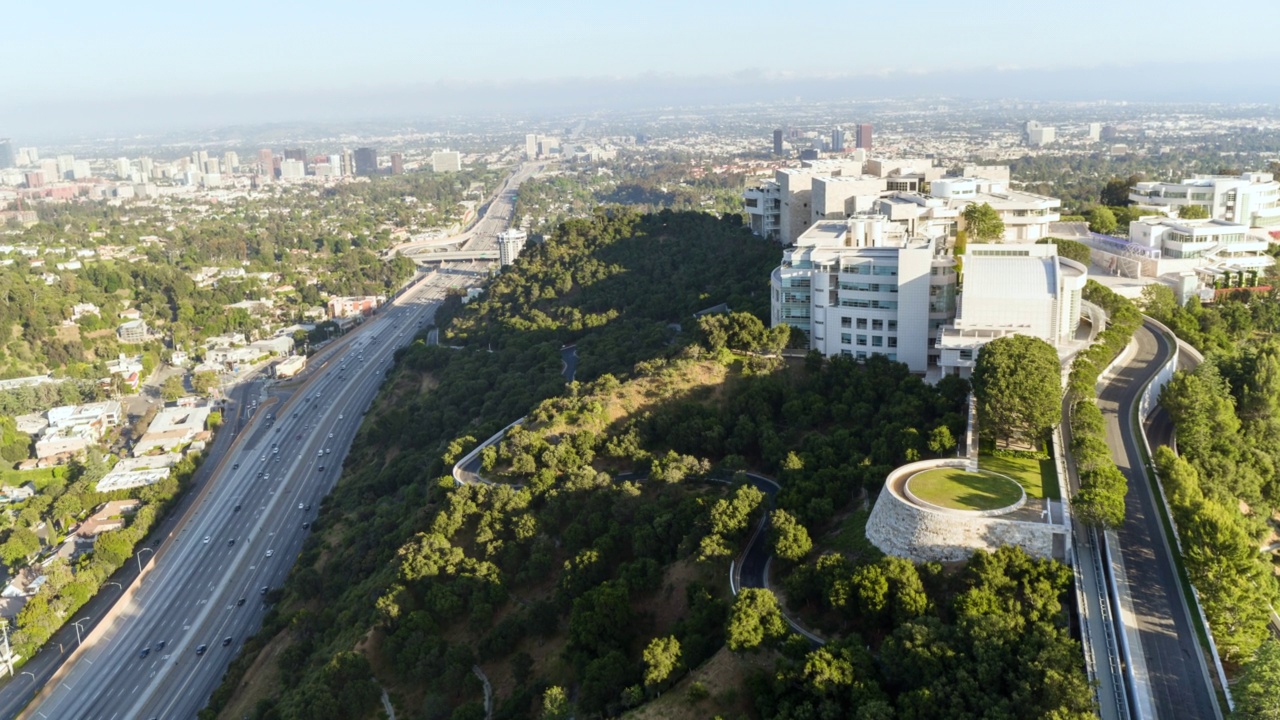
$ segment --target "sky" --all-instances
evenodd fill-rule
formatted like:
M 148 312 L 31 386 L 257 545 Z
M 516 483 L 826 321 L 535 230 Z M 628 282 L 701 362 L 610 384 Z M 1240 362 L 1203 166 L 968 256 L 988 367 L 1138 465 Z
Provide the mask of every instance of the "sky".
M 247 122 L 425 111 L 519 111 L 521 104 L 582 106 L 624 101 L 633 89 L 645 99 L 663 100 L 660 86 L 671 87 L 673 99 L 735 89 L 734 98 L 750 98 L 753 85 L 774 92 L 794 84 L 810 92 L 825 82 L 843 92 L 927 94 L 962 96 L 1061 91 L 1069 99 L 1118 99 L 1117 94 L 1161 93 L 1177 100 L 1209 99 L 1272 102 L 1280 98 L 1271 68 L 1280 56 L 1280 6 L 1273 0 L 1232 0 L 1226 13 L 1198 1 L 1166 0 L 1157 6 L 1127 0 L 916 2 L 712 0 L 520 0 L 306 0 L 214 0 L 205 2 L 65 0 L 7 3 L 0 57 L 6 76 L 0 95 L 0 137 L 22 129 L 179 121 Z

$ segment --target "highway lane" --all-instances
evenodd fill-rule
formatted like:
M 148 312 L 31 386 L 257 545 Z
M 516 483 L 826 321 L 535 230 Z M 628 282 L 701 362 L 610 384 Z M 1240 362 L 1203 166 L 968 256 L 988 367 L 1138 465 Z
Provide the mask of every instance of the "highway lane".
M 525 163 L 516 167 L 495 193 L 493 198 L 483 211 L 483 215 L 469 228 L 456 236 L 426 240 L 411 240 L 396 247 L 391 251 L 405 255 L 426 253 L 434 249 L 439 250 L 459 247 L 464 250 L 485 250 L 496 249 L 496 235 L 508 227 L 513 215 L 516 194 L 521 183 L 541 172 L 545 167 L 545 163 Z
M 1221 717 L 1188 608 L 1177 579 L 1168 542 L 1161 527 L 1153 496 L 1130 418 L 1145 385 L 1167 359 L 1172 350 L 1163 336 L 1144 325 L 1133 336 L 1138 349 L 1132 359 L 1117 368 L 1115 379 L 1105 387 L 1097 400 L 1107 422 L 1107 439 L 1115 461 L 1128 480 L 1125 521 L 1117 531 L 1141 643 L 1131 651 L 1142 652 L 1156 716 L 1163 718 L 1201 718 L 1208 720 Z
M 245 637 L 257 630 L 264 614 L 262 589 L 281 585 L 302 546 L 318 504 L 339 476 L 341 461 L 358 428 L 360 416 L 379 389 L 395 348 L 412 340 L 420 325 L 429 323 L 445 287 L 466 279 L 437 273 L 350 336 L 287 402 L 260 412 L 219 466 L 220 471 L 187 523 L 165 540 L 144 576 L 117 606 L 113 615 L 86 639 L 83 653 L 24 716 L 43 718 L 190 718 L 203 706 Z M 203 655 L 195 654 L 199 645 L 208 646 Z M 277 417 L 268 425 L 267 414 Z
M 81 624 L 81 633 L 91 633 L 103 617 L 138 577 L 140 569 L 148 567 L 154 558 L 154 545 L 181 523 L 183 517 L 205 490 L 217 464 L 206 463 L 193 475 L 191 488 L 160 524 L 153 528 L 141 557 L 130 560 L 107 580 L 116 585 L 107 585 L 77 613 L 78 618 L 87 617 L 89 621 Z M 36 695 L 76 649 L 76 630 L 68 624 L 56 633 L 35 656 L 20 668 L 17 679 L 5 682 L 0 689 L 0 717 L 13 718 Z M 227 395 L 229 417 L 223 431 L 216 434 L 210 451 L 211 457 L 220 457 L 230 447 L 247 421 L 242 408 L 248 408 L 261 387 L 261 383 L 248 374 L 244 382 L 231 388 Z

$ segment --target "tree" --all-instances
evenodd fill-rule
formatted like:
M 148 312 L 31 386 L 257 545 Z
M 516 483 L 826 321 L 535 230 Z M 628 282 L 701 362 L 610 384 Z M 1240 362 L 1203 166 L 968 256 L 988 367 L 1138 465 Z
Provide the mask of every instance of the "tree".
M 930 451 L 936 455 L 941 455 L 955 448 L 957 443 L 948 426 L 944 424 L 936 427 L 930 432 L 927 445 Z
M 172 402 L 186 395 L 186 391 L 181 376 L 177 375 L 173 375 L 165 379 L 161 389 L 162 398 L 167 402 Z
M 962 214 L 968 236 L 980 242 L 999 242 L 1004 235 L 1004 224 L 996 210 L 988 203 L 972 203 L 965 208 Z
M 1103 205 L 1114 207 L 1124 207 L 1130 205 L 1129 192 L 1142 178 L 1137 175 L 1131 175 L 1127 179 L 1113 178 L 1107 182 L 1100 194 L 1100 200 Z
M 645 666 L 644 684 L 650 688 L 655 688 L 665 682 L 680 665 L 681 655 L 681 649 L 679 641 L 673 636 L 653 638 L 642 654 Z
M 1258 649 L 1253 658 L 1244 668 L 1242 676 L 1233 689 L 1236 707 L 1232 717 L 1241 720 L 1280 720 L 1280 692 L 1276 692 L 1280 685 L 1280 641 L 1273 638 L 1263 643 Z
M 210 395 L 219 385 L 218 375 L 211 371 L 204 371 L 196 373 L 192 380 L 192 385 L 195 392 L 204 395 Z
M 777 602 L 776 596 L 769 589 L 757 588 L 743 588 L 737 597 L 731 610 L 726 637 L 727 645 L 732 651 L 753 650 L 768 642 L 776 641 L 785 635 L 787 626 Z
M 567 695 L 564 689 L 559 686 L 551 686 L 544 692 L 540 720 L 567 720 L 570 716 L 570 707 Z
M 1062 397 L 1061 382 L 1061 368 L 1056 350 L 1042 339 L 1022 335 L 1009 335 L 994 340 L 984 345 L 980 351 L 973 371 L 972 384 L 978 404 L 979 432 L 985 437 L 1002 440 L 1006 443 L 1018 436 L 1034 445 L 1060 418 Z
M 1102 234 L 1110 234 L 1116 230 L 1118 223 L 1114 212 L 1110 208 L 1100 205 L 1089 210 L 1087 215 L 1090 229 L 1091 231 Z
M 1146 313 L 1160 322 L 1168 323 L 1178 308 L 1176 298 L 1172 289 L 1163 283 L 1158 282 L 1145 285 L 1140 293 L 1139 304 Z
M 791 515 L 784 510 L 779 509 L 773 511 L 771 515 L 770 542 L 773 551 L 778 557 L 795 562 L 802 560 L 812 550 L 812 543 L 806 528 Z
M 9 537 L 0 546 L 0 558 L 11 570 L 16 568 L 24 561 L 40 549 L 40 541 L 33 531 L 24 527 L 20 527 L 11 531 Z
M 1178 214 L 1179 219 L 1205 219 L 1209 218 L 1209 214 L 1208 210 L 1205 206 L 1196 204 L 1190 204 L 1180 207 Z

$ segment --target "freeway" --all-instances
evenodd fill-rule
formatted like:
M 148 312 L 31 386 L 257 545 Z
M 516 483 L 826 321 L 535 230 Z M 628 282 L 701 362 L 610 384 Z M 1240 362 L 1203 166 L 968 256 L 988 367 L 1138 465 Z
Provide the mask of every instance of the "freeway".
M 1107 424 L 1107 440 L 1118 467 L 1128 479 L 1125 522 L 1116 532 L 1120 558 L 1132 606 L 1132 631 L 1140 641 L 1131 648 L 1138 673 L 1137 706 L 1150 709 L 1154 717 L 1218 719 L 1221 715 L 1187 604 L 1174 568 L 1171 548 L 1160 524 L 1156 502 L 1141 455 L 1132 418 L 1144 387 L 1168 360 L 1173 349 L 1162 334 L 1145 324 L 1134 333 L 1136 352 L 1116 369 L 1115 378 L 1105 388 L 1097 400 Z
M 541 172 L 545 165 L 540 163 L 527 163 L 516 167 L 511 175 L 502 184 L 475 224 L 459 235 L 431 240 L 412 240 L 391 250 L 402 255 L 426 255 L 434 251 L 443 251 L 453 249 L 474 253 L 482 251 L 497 251 L 496 236 L 506 229 L 512 220 L 517 192 L 521 183 Z
M 44 686 L 76 649 L 76 629 L 69 624 L 54 634 L 41 650 L 17 671 L 17 676 L 0 687 L 0 717 L 10 718 L 16 716 Z M 81 632 L 90 633 L 154 557 L 152 548 L 139 551 L 139 557 L 127 563 L 109 578 L 101 591 L 79 610 L 76 618 L 89 618 L 81 626 Z M 223 430 L 216 434 L 210 452 L 215 457 L 224 454 L 246 424 L 246 413 L 242 410 L 248 407 L 261 388 L 261 383 L 250 378 L 231 389 L 226 399 L 228 411 Z M 151 538 L 159 538 L 174 530 L 199 495 L 203 493 L 215 467 L 213 463 L 205 463 L 193 476 L 191 488 L 161 523 L 152 531 Z
M 267 609 L 270 589 L 281 585 L 301 549 L 321 498 L 332 488 L 364 412 L 379 389 L 396 348 L 410 342 L 422 325 L 430 322 L 446 288 L 467 278 L 438 272 L 427 277 L 330 350 L 284 402 L 262 406 L 222 458 L 210 462 L 212 478 L 182 519 L 169 531 L 142 576 L 84 640 L 84 644 L 21 716 L 33 718 L 193 718 L 216 686 L 245 638 L 257 630 Z

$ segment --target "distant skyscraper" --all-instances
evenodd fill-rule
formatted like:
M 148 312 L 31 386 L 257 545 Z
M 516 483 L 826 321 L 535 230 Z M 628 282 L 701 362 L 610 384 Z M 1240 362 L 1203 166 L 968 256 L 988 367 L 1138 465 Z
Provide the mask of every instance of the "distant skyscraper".
M 355 174 L 359 176 L 371 176 L 377 174 L 378 170 L 378 165 L 376 149 L 369 147 L 362 147 L 355 150 L 354 154 Z
M 526 158 L 530 160 L 536 159 L 538 155 L 538 138 L 537 134 L 526 134 L 525 141 L 525 150 Z
M 273 154 L 270 149 L 260 149 L 258 152 L 258 174 L 263 177 L 269 179 L 274 178 L 274 165 Z
M 391 175 L 400 175 L 404 173 L 403 154 L 398 152 L 394 152 L 389 155 Z
M 337 177 L 344 175 L 342 160 L 342 155 L 338 154 L 330 154 L 328 157 L 328 163 L 330 167 L 330 175 Z
M 56 160 L 47 158 L 39 161 L 43 183 L 55 182 L 60 179 L 59 165 Z
M 38 148 L 34 147 L 27 147 L 23 148 L 19 148 L 19 154 L 25 153 L 27 157 L 27 164 L 33 166 L 38 164 L 39 160 L 39 155 Z
M 131 163 L 128 158 L 121 157 L 116 160 L 116 167 L 115 172 L 118 179 L 129 179 L 131 175 Z
M 834 152 L 843 152 L 845 149 L 845 132 L 843 128 L 839 127 L 835 127 L 832 131 L 831 140 L 831 150 Z
M 527 241 L 526 233 L 518 229 L 509 229 L 498 234 L 499 258 L 501 267 L 511 265 L 523 249 Z
M 291 158 L 285 158 L 281 164 L 281 179 L 296 179 L 305 177 L 305 166 L 302 161 Z
M 297 148 L 287 149 L 284 152 L 284 158 L 294 160 L 301 162 L 305 165 L 307 162 L 306 152 L 304 147 Z
M 38 188 L 44 185 L 43 174 L 41 171 L 30 171 L 23 174 L 27 188 Z
M 354 153 L 349 149 L 344 148 L 342 152 L 342 167 L 341 174 L 345 176 L 355 176 Z
M 855 147 L 861 149 L 869 151 L 872 150 L 872 125 L 868 123 L 864 123 L 856 125 L 855 140 Z
M 222 164 L 222 170 L 227 173 L 230 173 L 236 170 L 240 166 L 238 155 L 239 154 L 231 150 L 224 153 Z
M 445 150 L 433 152 L 432 157 L 432 167 L 434 172 L 458 172 L 461 168 L 460 153 L 456 151 L 451 151 Z
M 1090 123 L 1088 126 L 1088 138 L 1092 141 L 1096 142 L 1101 139 L 1102 123 Z
M 67 154 L 57 156 L 56 160 L 57 166 L 57 171 L 60 178 L 67 178 L 72 171 L 75 160 L 73 155 Z
M 781 129 L 775 129 L 773 132 L 773 153 L 776 155 L 782 155 L 784 151 L 783 144 L 784 131 Z

